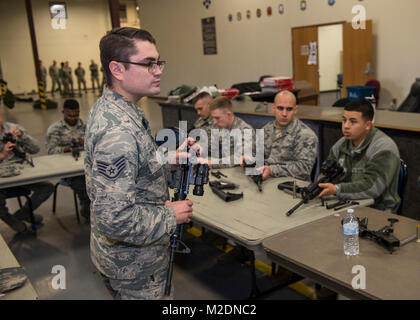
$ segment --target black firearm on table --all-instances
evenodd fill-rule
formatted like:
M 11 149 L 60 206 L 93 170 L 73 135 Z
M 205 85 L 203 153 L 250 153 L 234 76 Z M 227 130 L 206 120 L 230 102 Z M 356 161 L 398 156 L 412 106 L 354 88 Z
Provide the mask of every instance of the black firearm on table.
M 302 200 L 285 214 L 289 216 L 297 209 L 302 205 L 313 199 L 321 193 L 323 189 L 318 186 L 318 184 L 323 183 L 327 183 L 331 182 L 341 175 L 344 171 L 342 167 L 335 162 L 337 161 L 331 160 L 325 160 L 321 167 L 321 172 L 322 176 L 318 180 L 317 182 L 312 183 L 307 187 L 301 188 Z
M 227 202 L 237 200 L 243 197 L 243 193 L 237 194 L 232 193 L 223 191 L 224 190 L 232 190 L 237 188 L 238 187 L 236 184 L 228 182 L 222 181 L 211 181 L 209 184 L 213 192 L 222 199 Z
M 250 177 L 254 182 L 256 184 L 259 191 L 260 192 L 262 192 L 262 181 L 263 183 L 262 171 L 261 174 L 251 175 L 249 175 Z M 247 164 L 245 161 L 244 166 L 244 168 L 252 168 L 256 170 L 256 164 Z

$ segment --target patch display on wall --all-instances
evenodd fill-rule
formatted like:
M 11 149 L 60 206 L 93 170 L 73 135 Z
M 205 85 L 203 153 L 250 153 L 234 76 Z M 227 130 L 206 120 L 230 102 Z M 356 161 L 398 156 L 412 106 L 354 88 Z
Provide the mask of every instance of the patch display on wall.
M 271 16 L 272 14 L 272 9 L 270 5 L 268 8 L 267 6 L 267 16 Z
M 333 6 L 335 4 L 335 0 L 328 0 L 328 4 L 331 6 Z
M 285 9 L 283 4 L 280 4 L 279 7 L 279 14 L 283 14 L 285 10 Z
M 215 21 L 215 17 L 208 17 L 210 18 L 205 18 L 201 19 L 202 23 L 203 50 L 204 54 L 205 55 L 210 55 L 217 54 L 216 32 Z
M 229 14 L 228 17 L 229 22 L 232 22 L 233 18 L 233 15 L 231 14 Z
M 259 19 L 261 16 L 261 9 L 258 8 L 256 11 L 256 15 Z
M 241 12 L 237 12 L 237 20 L 240 21 L 241 21 L 242 17 Z
M 246 15 L 248 20 L 249 19 L 251 18 L 251 11 L 249 10 L 248 9 Z
M 211 4 L 211 0 L 205 0 L 203 1 L 203 5 L 207 10 L 209 8 Z
M 300 4 L 300 8 L 302 11 L 306 10 L 307 6 L 307 4 L 306 0 L 301 0 Z

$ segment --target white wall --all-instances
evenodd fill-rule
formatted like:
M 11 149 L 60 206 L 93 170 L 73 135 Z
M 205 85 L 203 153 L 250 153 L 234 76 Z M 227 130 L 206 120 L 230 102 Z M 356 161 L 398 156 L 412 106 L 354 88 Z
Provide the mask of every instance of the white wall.
M 68 16 L 65 30 L 61 29 L 56 30 L 52 28 L 47 0 L 32 0 L 33 16 L 38 48 L 38 55 L 47 69 L 54 59 L 59 63 L 67 60 L 74 71 L 79 60 L 87 71 L 87 87 L 91 87 L 88 67 L 92 58 L 99 63 L 99 40 L 111 27 L 108 4 L 108 0 L 66 0 Z M 34 62 L 24 1 L 0 1 L 0 57 L 4 78 L 8 82 L 8 86 L 14 93 L 29 92 L 37 89 Z M 51 79 L 47 77 L 47 90 L 51 90 Z
M 374 77 L 380 81 L 382 86 L 380 106 L 387 106 L 393 96 L 401 103 L 408 93 L 412 83 L 420 74 L 420 61 L 417 57 L 420 50 L 417 32 L 418 27 L 417 16 L 420 9 L 420 0 L 377 0 L 361 1 L 355 0 L 337 1 L 333 7 L 328 6 L 326 0 L 310 0 L 305 11 L 299 10 L 299 0 L 212 0 L 210 9 L 204 8 L 202 0 L 140 0 L 141 27 L 150 30 L 156 38 L 162 58 L 168 61 L 162 80 L 162 95 L 182 84 L 202 86 L 216 84 L 221 88 L 229 87 L 236 82 L 257 81 L 260 76 L 267 74 L 292 76 L 291 33 L 292 27 L 351 20 L 354 16 L 351 10 L 354 5 L 364 5 L 367 11 L 367 19 L 373 19 L 374 49 Z M 86 68 L 92 58 L 99 62 L 98 42 L 101 37 L 110 27 L 108 0 L 66 0 L 69 17 L 66 30 L 52 30 L 47 0 L 32 0 L 40 58 L 48 67 L 53 59 L 60 61 L 68 60 L 73 69 L 80 60 Z M 35 71 L 25 9 L 23 0 L 15 1 L 0 1 L 0 59 L 5 79 L 9 82 L 10 89 L 16 93 L 36 89 Z M 204 56 L 202 47 L 201 18 L 216 17 L 216 25 L 218 54 Z M 283 15 L 278 14 L 278 6 L 281 1 L 287 9 Z M 266 15 L 267 6 L 272 6 L 273 12 L 271 18 Z M 256 18 L 257 7 L 262 10 L 262 18 Z M 242 13 L 242 20 L 238 22 L 235 15 L 238 11 Z M 251 10 L 252 16 L 249 21 L 246 17 L 246 10 Z M 235 19 L 230 23 L 227 18 L 230 12 Z
M 163 60 L 167 60 L 167 67 L 162 78 L 162 94 L 166 94 L 175 87 L 182 84 L 202 86 L 217 84 L 219 88 L 226 88 L 235 83 L 249 81 L 257 81 L 262 74 L 274 74 L 291 75 L 291 50 L 284 50 L 290 47 L 290 35 L 288 15 L 280 16 L 277 12 L 278 1 L 261 0 L 257 2 L 252 0 L 236 0 L 222 1 L 213 0 L 208 10 L 202 5 L 203 1 L 186 0 L 168 1 L 161 0 L 145 1 L 141 0 L 140 6 L 141 27 L 151 31 L 157 41 L 157 46 Z M 216 16 L 217 55 L 204 55 L 201 28 L 201 18 Z M 267 17 L 265 10 L 268 5 L 272 6 L 274 11 L 272 17 Z M 258 19 L 255 12 L 259 6 L 263 11 L 263 16 Z M 249 21 L 246 17 L 246 9 L 251 9 L 252 17 Z M 238 22 L 235 15 L 240 10 L 242 14 L 242 20 Z M 229 12 L 233 14 L 234 18 L 232 22 L 227 21 Z
M 319 80 L 320 86 L 320 91 L 328 91 L 337 89 L 337 74 L 342 72 L 342 68 L 343 32 L 343 24 L 333 24 L 335 25 L 320 26 L 318 29 L 319 67 L 319 72 L 320 76 Z
M 374 49 L 374 77 L 380 81 L 382 86 L 380 103 L 382 107 L 389 105 L 391 98 L 395 96 L 400 104 L 408 93 L 415 78 L 420 76 L 420 61 L 417 57 L 420 50 L 417 32 L 418 28 L 417 16 L 420 11 L 420 0 L 372 0 L 360 2 L 356 0 L 337 1 L 331 8 L 325 0 L 310 0 L 305 11 L 299 10 L 299 0 L 283 0 L 286 10 L 283 15 L 279 15 L 277 10 L 280 2 L 272 0 L 213 0 L 208 11 L 203 5 L 201 0 L 140 0 L 140 14 L 142 27 L 149 30 L 156 37 L 162 58 L 168 60 L 168 66 L 164 73 L 162 84 L 162 95 L 182 84 L 196 85 L 200 86 L 216 84 L 221 88 L 226 87 L 238 82 L 255 81 L 263 74 L 292 75 L 291 38 L 291 28 L 301 26 L 343 21 L 351 21 L 354 16 L 351 9 L 355 5 L 364 5 L 367 12 L 367 19 L 373 20 Z M 200 19 L 213 16 L 216 18 L 216 25 L 218 54 L 214 56 L 203 56 Z M 266 6 L 272 6 L 273 12 L 271 17 L 266 16 Z M 263 11 L 262 17 L 257 19 L 255 12 L 258 7 Z M 246 19 L 246 12 L 249 8 L 252 12 L 252 19 Z M 242 20 L 238 22 L 235 15 L 239 10 L 242 14 Z M 230 12 L 235 19 L 229 23 L 227 18 Z

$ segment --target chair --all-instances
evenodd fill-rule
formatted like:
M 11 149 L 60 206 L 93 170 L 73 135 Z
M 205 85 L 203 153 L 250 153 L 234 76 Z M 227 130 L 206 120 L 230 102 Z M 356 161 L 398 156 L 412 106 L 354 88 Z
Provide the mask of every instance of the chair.
M 60 185 L 64 186 L 69 187 L 71 188 L 70 184 L 63 179 L 60 179 L 55 185 L 54 190 L 53 203 L 53 207 L 52 212 L 53 210 L 53 215 L 55 215 L 56 209 L 56 199 L 58 186 Z M 80 221 L 79 212 L 76 194 L 76 193 L 73 189 L 73 193 L 74 199 L 75 209 L 77 221 L 78 224 L 80 224 Z
M 376 105 L 379 105 L 379 97 L 381 86 L 380 87 L 380 82 L 376 80 L 370 80 L 366 82 L 365 86 L 375 87 L 374 98 L 375 96 L 376 101 Z
M 407 97 L 402 103 L 397 110 L 397 111 L 404 112 L 411 112 L 416 113 L 420 112 L 420 81 L 415 81 L 411 87 L 409 95 Z
M 6 191 L 6 199 L 13 198 L 17 198 L 20 208 L 22 208 L 22 203 L 20 197 L 25 197 L 27 201 L 30 212 L 30 218 L 33 231 L 36 231 L 36 225 L 32 207 L 32 203 L 30 197 L 31 192 L 30 190 L 18 187 L 13 187 L 11 188 L 7 188 Z
M 397 213 L 399 215 L 401 215 L 402 211 L 403 203 L 403 199 L 404 193 L 408 178 L 408 173 L 407 166 L 404 161 L 400 158 L 400 167 L 398 183 L 398 194 L 401 200 Z

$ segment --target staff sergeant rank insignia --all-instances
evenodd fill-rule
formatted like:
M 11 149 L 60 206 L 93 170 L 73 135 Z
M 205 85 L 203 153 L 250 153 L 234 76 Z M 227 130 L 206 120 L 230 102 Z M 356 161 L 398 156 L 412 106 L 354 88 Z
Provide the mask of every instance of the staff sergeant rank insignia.
M 122 156 L 114 160 L 111 164 L 101 161 L 97 161 L 98 172 L 102 175 L 109 179 L 113 180 L 116 179 L 125 168 L 126 166 L 126 161 L 124 156 Z

